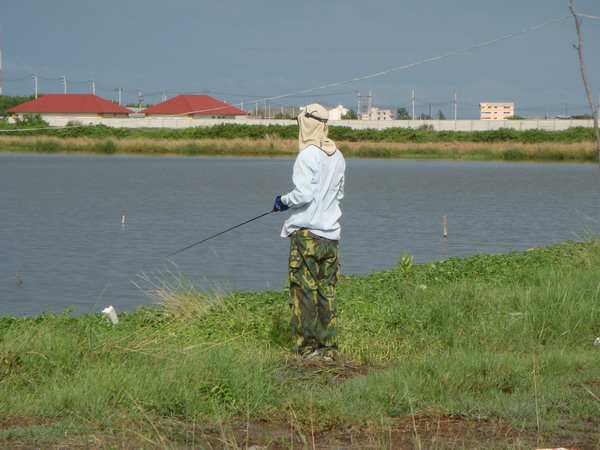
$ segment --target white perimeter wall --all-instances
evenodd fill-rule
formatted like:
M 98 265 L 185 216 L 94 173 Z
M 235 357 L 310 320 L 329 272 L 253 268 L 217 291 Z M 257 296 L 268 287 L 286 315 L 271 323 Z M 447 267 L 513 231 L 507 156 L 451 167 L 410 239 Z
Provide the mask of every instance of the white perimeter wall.
M 550 119 L 544 120 L 539 120 L 413 120 L 344 120 L 330 121 L 328 125 L 349 127 L 355 129 L 365 129 L 408 128 L 417 129 L 424 126 L 430 126 L 437 131 L 477 131 L 496 130 L 502 128 L 508 128 L 518 130 L 539 129 L 549 131 L 559 131 L 574 127 L 593 127 L 593 120 Z M 200 119 L 178 118 L 109 118 L 44 115 L 44 119 L 52 126 L 66 126 L 69 121 L 75 121 L 84 124 L 103 124 L 114 127 L 131 128 L 184 128 L 202 126 L 212 126 L 225 123 L 230 123 L 254 125 L 287 125 L 296 124 L 292 120 L 258 119 L 241 118 L 237 119 Z

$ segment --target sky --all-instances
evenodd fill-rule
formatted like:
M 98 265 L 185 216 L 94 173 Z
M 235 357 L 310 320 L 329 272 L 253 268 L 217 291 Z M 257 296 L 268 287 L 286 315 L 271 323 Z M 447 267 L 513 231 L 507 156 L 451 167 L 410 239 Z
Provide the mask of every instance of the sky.
M 204 93 L 244 109 L 293 107 L 318 102 L 329 108 L 341 104 L 356 111 L 358 94 L 379 108 L 404 108 L 411 114 L 431 113 L 437 119 L 440 110 L 446 118 L 477 119 L 479 102 L 514 102 L 516 114 L 524 117 L 589 113 L 590 109 L 582 78 L 576 49 L 577 33 L 566 0 L 297 0 L 101 0 L 0 0 L 0 27 L 2 58 L 3 95 L 32 95 L 36 86 L 31 75 L 36 74 L 39 93 L 63 93 L 66 83 L 67 93 L 92 93 L 92 79 L 98 96 L 117 101 L 120 88 L 123 104 L 137 104 L 140 91 L 144 105 L 160 103 L 163 91 L 168 98 L 187 93 Z M 585 66 L 595 104 L 600 102 L 600 0 L 572 0 L 576 11 L 583 16 L 582 33 Z

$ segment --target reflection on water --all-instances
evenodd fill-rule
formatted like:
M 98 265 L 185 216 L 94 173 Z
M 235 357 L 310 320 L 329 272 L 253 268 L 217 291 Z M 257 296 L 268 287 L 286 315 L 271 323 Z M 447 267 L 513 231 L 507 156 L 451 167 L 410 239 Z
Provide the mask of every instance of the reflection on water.
M 0 314 L 34 315 L 46 310 L 58 312 L 71 305 L 80 313 L 98 312 L 111 303 L 120 311 L 154 302 L 132 283 L 136 280 L 146 286 L 139 275 L 153 276 L 169 272 L 181 273 L 204 289 L 280 289 L 286 277 L 288 241 L 278 236 L 286 213 L 274 213 L 176 255 L 172 264 L 164 256 L 270 210 L 275 196 L 290 190 L 292 158 L 253 158 L 81 156 L 0 154 Z M 347 190 L 343 205 L 341 253 L 343 274 L 364 274 L 393 267 L 404 251 L 418 263 L 481 252 L 499 253 L 585 237 L 598 232 L 600 173 L 596 165 L 358 159 L 347 160 Z M 449 239 L 442 237 L 442 216 L 447 215 Z

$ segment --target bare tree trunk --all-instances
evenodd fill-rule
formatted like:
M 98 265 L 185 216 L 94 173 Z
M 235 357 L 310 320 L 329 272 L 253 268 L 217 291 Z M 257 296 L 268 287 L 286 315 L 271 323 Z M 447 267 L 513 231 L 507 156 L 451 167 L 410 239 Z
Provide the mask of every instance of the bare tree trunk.
M 582 40 L 580 26 L 581 28 L 581 18 L 576 13 L 574 9 L 572 0 L 570 0 L 568 5 L 575 22 L 578 39 L 578 45 L 573 44 L 573 47 L 577 50 L 580 63 L 580 69 L 585 88 L 592 113 L 594 128 L 594 132 L 597 146 L 599 161 L 600 163 L 600 135 L 598 127 L 598 113 L 593 100 L 590 89 L 588 80 L 585 72 L 582 45 Z
M 570 0 L 568 5 L 575 22 L 578 39 L 578 44 L 573 46 L 578 52 L 581 73 L 591 110 L 593 119 L 595 139 L 596 139 L 599 162 L 600 162 L 600 135 L 598 127 L 598 113 L 593 100 L 584 66 L 584 61 L 582 48 L 581 25 L 581 18 L 576 13 L 574 9 L 572 0 Z

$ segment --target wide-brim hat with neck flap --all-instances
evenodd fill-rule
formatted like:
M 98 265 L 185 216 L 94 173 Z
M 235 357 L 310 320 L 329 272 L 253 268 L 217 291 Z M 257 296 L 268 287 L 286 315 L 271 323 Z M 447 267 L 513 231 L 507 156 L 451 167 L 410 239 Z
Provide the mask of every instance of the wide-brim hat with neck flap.
M 300 108 L 300 113 L 297 118 L 299 126 L 299 150 L 301 151 L 311 144 L 317 146 L 330 156 L 337 150 L 336 143 L 328 138 L 328 129 L 327 122 L 329 118 L 329 114 L 326 108 L 319 104 L 311 104 Z

